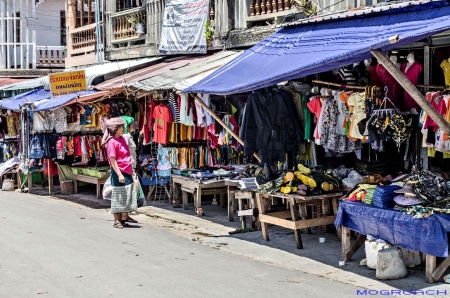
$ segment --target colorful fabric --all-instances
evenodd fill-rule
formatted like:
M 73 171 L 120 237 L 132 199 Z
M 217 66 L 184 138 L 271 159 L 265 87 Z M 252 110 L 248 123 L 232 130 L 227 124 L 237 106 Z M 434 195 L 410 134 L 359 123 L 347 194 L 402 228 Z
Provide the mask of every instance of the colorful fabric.
M 117 173 L 113 170 L 111 170 L 111 187 L 112 191 L 111 196 L 111 212 L 112 214 L 133 212 L 137 210 L 137 194 L 134 181 L 132 176 L 133 175 L 121 172 L 125 179 L 125 183 L 120 183 Z

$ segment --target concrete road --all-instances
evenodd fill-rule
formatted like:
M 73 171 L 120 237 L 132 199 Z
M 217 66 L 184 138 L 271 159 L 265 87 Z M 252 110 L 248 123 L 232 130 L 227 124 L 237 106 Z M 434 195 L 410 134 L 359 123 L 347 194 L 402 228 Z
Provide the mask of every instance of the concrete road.
M 59 297 L 122 297 L 126 298 L 149 297 L 315 297 L 356 297 L 356 287 L 295 271 L 269 265 L 207 247 L 185 238 L 168 233 L 163 229 L 150 224 L 140 224 L 137 228 L 113 229 L 112 216 L 104 210 L 95 210 L 61 200 L 24 194 L 0 192 L 0 297 Z

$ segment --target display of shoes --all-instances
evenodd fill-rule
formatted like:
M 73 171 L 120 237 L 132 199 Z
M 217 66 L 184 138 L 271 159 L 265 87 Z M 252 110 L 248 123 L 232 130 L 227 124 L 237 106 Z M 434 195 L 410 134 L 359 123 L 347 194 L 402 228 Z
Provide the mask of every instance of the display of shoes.
M 302 164 L 298 164 L 298 169 L 300 173 L 308 175 L 311 173 L 311 169 L 307 167 Z

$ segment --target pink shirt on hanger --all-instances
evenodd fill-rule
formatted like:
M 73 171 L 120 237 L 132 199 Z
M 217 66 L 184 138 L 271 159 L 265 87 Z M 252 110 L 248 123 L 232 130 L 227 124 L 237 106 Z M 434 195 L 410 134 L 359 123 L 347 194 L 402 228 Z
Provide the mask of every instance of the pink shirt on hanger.
M 409 67 L 406 71 L 407 63 L 403 63 L 401 70 L 405 75 L 411 82 L 413 85 L 417 85 L 419 80 L 420 74 L 421 73 L 423 69 L 421 64 L 416 61 Z M 409 94 L 405 89 L 404 94 L 404 102 L 403 109 L 404 111 L 408 111 L 412 108 L 416 108 L 417 111 L 420 111 L 420 107 L 417 103 Z

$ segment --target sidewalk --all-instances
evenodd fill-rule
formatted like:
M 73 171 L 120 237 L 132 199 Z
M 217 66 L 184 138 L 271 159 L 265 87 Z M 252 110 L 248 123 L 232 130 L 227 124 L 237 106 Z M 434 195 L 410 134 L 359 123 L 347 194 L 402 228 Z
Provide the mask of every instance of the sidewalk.
M 227 231 L 233 231 L 241 223 L 237 221 L 225 225 L 221 223 L 226 216 L 226 210 L 222 209 L 222 215 L 199 217 L 193 215 L 193 205 L 188 210 L 192 215 L 187 215 L 185 210 L 174 209 L 168 210 L 171 206 L 161 206 L 148 206 L 139 209 L 139 213 L 154 217 L 158 217 L 181 225 L 186 224 L 199 230 L 197 241 L 203 245 L 277 266 L 301 271 L 310 274 L 353 285 L 363 289 L 376 290 L 393 290 L 398 289 L 411 291 L 416 290 L 441 290 L 448 289 L 448 285 L 440 281 L 435 284 L 428 284 L 425 280 L 425 267 L 421 266 L 411 269 L 408 277 L 398 280 L 380 281 L 375 278 L 375 271 L 365 266 L 359 266 L 359 261 L 365 258 L 363 247 L 354 255 L 351 261 L 346 263 L 345 267 L 339 267 L 338 263 L 341 258 L 341 243 L 335 233 L 322 233 L 313 231 L 310 235 L 302 234 L 304 249 L 300 250 L 296 248 L 293 232 L 287 229 L 273 226 L 269 227 L 270 241 L 264 241 L 261 231 L 227 235 Z M 214 205 L 204 205 L 205 215 L 211 214 L 208 210 L 221 208 Z M 326 243 L 319 243 L 319 237 L 326 237 Z M 184 235 L 188 238 L 196 238 L 191 234 Z
M 239 218 L 235 216 L 235 222 L 227 222 L 227 209 L 214 205 L 207 201 L 201 203 L 206 216 L 200 217 L 194 216 L 194 205 L 189 203 L 189 211 L 181 208 L 173 208 L 171 204 L 162 201 L 148 202 L 148 206 L 139 208 L 137 212 L 139 219 L 151 218 L 156 220 L 147 221 L 179 236 L 209 247 L 276 266 L 300 271 L 306 273 L 353 285 L 362 289 L 375 290 L 394 290 L 398 289 L 411 291 L 418 290 L 442 290 L 449 289 L 447 284 L 440 281 L 434 284 L 428 284 L 425 280 L 425 269 L 423 265 L 410 270 L 409 276 L 403 279 L 398 280 L 380 281 L 375 278 L 375 271 L 365 266 L 358 266 L 360 260 L 365 258 L 364 248 L 360 249 L 344 267 L 339 267 L 338 263 L 341 259 L 341 243 L 336 233 L 325 233 L 312 231 L 312 235 L 302 234 L 304 249 L 300 250 L 296 248 L 293 231 L 279 227 L 269 226 L 270 241 L 264 241 L 261 231 L 251 232 L 229 235 L 230 232 L 240 228 Z M 74 195 L 56 195 L 55 197 L 96 209 L 109 209 L 111 201 L 103 200 L 97 200 L 92 193 L 81 193 Z M 319 243 L 319 237 L 326 237 L 326 243 Z M 35 191 L 40 195 L 47 195 L 44 191 Z

